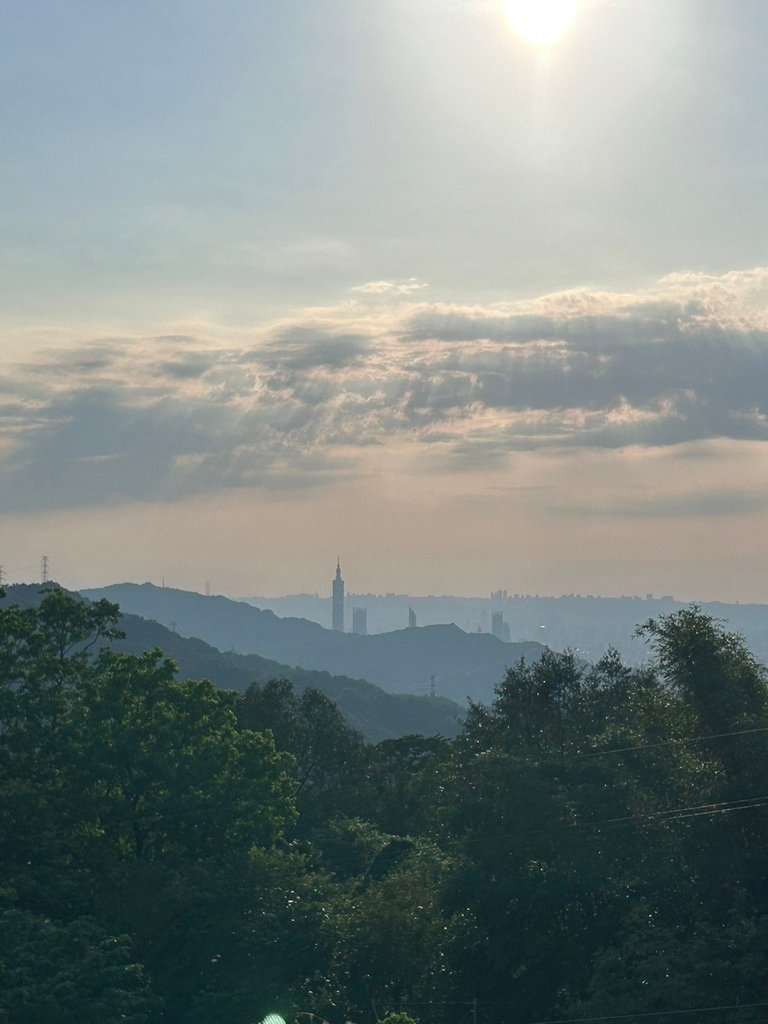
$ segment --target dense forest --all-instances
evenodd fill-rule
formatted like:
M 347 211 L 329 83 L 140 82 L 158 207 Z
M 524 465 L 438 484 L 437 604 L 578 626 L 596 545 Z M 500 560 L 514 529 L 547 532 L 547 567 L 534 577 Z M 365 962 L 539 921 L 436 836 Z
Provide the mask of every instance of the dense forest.
M 745 1024 L 763 1019 L 768 1005 L 768 816 L 767 676 L 740 639 L 694 606 L 640 626 L 649 654 L 647 666 L 628 669 L 614 653 L 592 666 L 555 652 L 508 669 L 489 706 L 473 705 L 456 740 L 412 736 L 370 745 L 348 726 L 327 696 L 278 680 L 252 685 L 244 695 L 219 690 L 205 680 L 177 680 L 174 664 L 158 650 L 135 656 L 102 646 L 119 635 L 117 606 L 103 600 L 88 605 L 54 588 L 34 608 L 0 607 L 0 1021 L 4 1024 L 225 1024 L 252 1024 L 270 1013 L 315 1013 L 334 1024 L 374 1021 L 396 1011 L 428 1023 L 491 1024 L 617 1018 Z

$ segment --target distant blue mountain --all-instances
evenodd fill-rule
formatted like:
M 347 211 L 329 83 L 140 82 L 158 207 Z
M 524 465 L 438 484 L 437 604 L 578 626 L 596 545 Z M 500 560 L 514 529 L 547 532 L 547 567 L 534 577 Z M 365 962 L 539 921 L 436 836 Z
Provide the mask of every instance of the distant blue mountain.
M 90 599 L 106 598 L 119 604 L 124 611 L 155 620 L 186 637 L 199 637 L 220 650 L 257 655 L 289 665 L 364 679 L 392 693 L 428 694 L 431 676 L 435 677 L 438 694 L 464 704 L 469 700 L 488 702 L 492 698 L 494 686 L 503 678 L 506 668 L 524 658 L 529 661 L 538 659 L 545 647 L 535 642 L 506 643 L 489 634 L 468 634 L 452 624 L 415 627 L 368 636 L 335 632 L 304 619 L 282 618 L 243 602 L 147 584 L 119 584 L 81 592 Z
M 123 612 L 120 625 L 126 634 L 124 639 L 108 643 L 111 648 L 128 653 L 139 654 L 157 647 L 178 664 L 180 678 L 207 678 L 222 689 L 231 689 L 243 693 L 252 682 L 264 683 L 272 679 L 289 679 L 299 692 L 309 688 L 317 689 L 335 702 L 349 724 L 371 742 L 413 734 L 451 738 L 458 734 L 464 710 L 456 703 L 444 697 L 421 697 L 408 694 L 392 694 L 364 680 L 283 665 L 255 654 L 239 654 L 219 651 L 201 639 L 184 637 L 155 621 Z M 39 603 L 44 589 L 39 584 L 9 586 L 6 598 L 0 598 L 0 607 L 16 604 L 22 607 L 34 607 Z

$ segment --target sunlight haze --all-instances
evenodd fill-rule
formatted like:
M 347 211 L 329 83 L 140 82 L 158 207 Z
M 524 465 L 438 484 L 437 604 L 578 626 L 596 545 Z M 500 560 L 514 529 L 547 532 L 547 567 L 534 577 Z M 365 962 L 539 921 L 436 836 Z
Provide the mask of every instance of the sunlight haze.
M 578 0 L 507 0 L 506 7 L 507 15 L 514 30 L 524 39 L 536 45 L 549 46 L 561 39 L 568 30 L 578 14 Z
M 720 0 L 538 2 L 304 0 L 109 4 L 31 0 L 7 9 L 3 34 L 0 274 L 3 280 L 0 471 L 0 564 L 8 581 L 35 579 L 44 552 L 57 579 L 70 586 L 148 579 L 236 594 L 326 590 L 338 552 L 358 590 L 410 592 L 672 593 L 689 598 L 768 601 L 765 457 L 768 450 L 768 254 L 765 246 L 768 66 L 763 55 L 768 7 Z

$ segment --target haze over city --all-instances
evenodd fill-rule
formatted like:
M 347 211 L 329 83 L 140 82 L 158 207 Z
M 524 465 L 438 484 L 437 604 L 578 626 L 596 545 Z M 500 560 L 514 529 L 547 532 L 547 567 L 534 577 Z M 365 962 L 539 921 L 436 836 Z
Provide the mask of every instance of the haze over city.
M 109 4 L 31 0 L 4 12 L 0 262 L 4 367 L 0 383 L 0 560 L 10 581 L 36 578 L 41 552 L 50 554 L 53 576 L 72 588 L 143 579 L 234 595 L 326 592 L 338 552 L 353 591 L 482 594 L 501 587 L 520 593 L 673 594 L 682 599 L 767 601 L 766 489 L 768 345 L 765 163 L 768 7 L 745 0 L 594 0 L 549 6 L 549 21 L 533 24 L 530 6 L 490 0 L 211 2 Z

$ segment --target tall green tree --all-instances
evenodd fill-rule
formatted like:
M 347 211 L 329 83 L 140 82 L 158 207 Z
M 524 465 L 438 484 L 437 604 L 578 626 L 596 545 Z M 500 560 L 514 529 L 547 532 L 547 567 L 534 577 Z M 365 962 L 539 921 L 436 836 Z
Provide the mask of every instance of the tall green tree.
M 299 834 L 306 837 L 317 827 L 323 827 L 335 816 L 350 813 L 365 759 L 365 745 L 361 736 L 346 723 L 337 705 L 318 690 L 308 688 L 299 694 L 288 680 L 272 680 L 263 684 L 253 683 L 239 701 L 237 711 L 241 729 L 267 731 L 273 736 L 277 749 L 291 755 L 292 763 L 287 770 L 296 784 L 296 799 L 300 811 Z
M 638 628 L 638 634 L 649 641 L 661 673 L 673 689 L 694 711 L 703 730 L 710 733 L 719 733 L 760 719 L 766 715 L 767 693 L 765 668 L 755 661 L 741 636 L 723 629 L 717 621 L 694 606 L 656 620 L 651 619 Z
M 3 726 L 0 730 L 0 838 L 8 897 L 0 925 L 25 938 L 27 958 L 44 960 L 51 935 L 77 935 L 78 958 L 111 969 L 102 951 L 124 934 L 135 958 L 136 970 L 176 1022 L 248 1020 L 261 982 L 278 975 L 274 961 L 289 963 L 288 949 L 257 943 L 248 922 L 259 903 L 235 882 L 247 876 L 269 890 L 271 872 L 254 868 L 255 851 L 271 851 L 295 816 L 294 783 L 289 777 L 290 757 L 277 753 L 271 736 L 237 727 L 237 695 L 219 691 L 206 681 L 176 681 L 174 665 L 155 651 L 139 657 L 116 654 L 101 644 L 118 634 L 116 607 L 90 607 L 60 591 L 53 591 L 34 609 L 0 608 Z M 45 1006 L 68 976 L 71 990 L 78 972 L 63 959 L 60 967 L 39 970 L 29 1006 Z M 255 962 L 259 969 L 250 972 L 250 989 L 230 984 L 240 965 Z M 71 991 L 71 1012 L 90 1020 L 84 1001 L 78 1012 L 77 996 Z M 280 864 L 273 859 L 273 881 L 279 893 Z M 224 936 L 240 935 L 241 939 L 227 946 Z M 82 985 L 82 1000 L 91 999 L 89 987 Z

